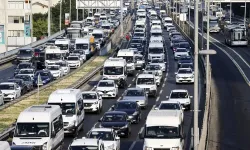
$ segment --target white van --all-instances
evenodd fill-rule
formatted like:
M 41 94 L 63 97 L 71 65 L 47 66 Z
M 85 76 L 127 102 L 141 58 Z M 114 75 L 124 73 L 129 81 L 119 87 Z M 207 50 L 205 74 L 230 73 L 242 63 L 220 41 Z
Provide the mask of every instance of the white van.
M 101 75 L 103 75 L 103 79 L 106 79 L 113 80 L 117 81 L 117 85 L 120 87 L 124 87 L 126 85 L 127 77 L 127 64 L 125 59 L 121 58 L 109 58 L 104 62 L 103 71 L 102 70 Z
M 173 21 L 172 18 L 168 17 L 165 17 L 163 21 L 164 25 L 164 28 L 168 29 L 166 30 L 169 31 L 168 26 L 173 25 Z
M 83 50 L 85 55 L 86 55 L 86 57 L 87 59 L 91 57 L 92 55 L 92 51 L 91 47 L 92 49 L 91 45 L 92 47 L 91 40 L 91 36 L 85 36 L 84 38 L 80 38 L 75 40 L 75 49 L 78 50 Z M 95 48 L 94 46 L 93 48 Z
M 132 75 L 134 75 L 135 71 L 135 54 L 134 50 L 128 49 L 122 49 L 118 51 L 117 56 L 118 57 L 125 59 L 127 63 L 126 68 L 127 66 L 127 72 Z
M 153 95 L 151 96 L 157 97 L 157 88 L 156 79 L 155 75 L 151 74 L 139 74 L 136 81 L 136 88 L 143 88 L 146 92 L 149 95 Z
M 149 42 L 148 53 L 148 60 L 150 61 L 155 58 L 157 58 L 165 60 L 165 54 L 164 47 L 163 43 L 159 42 L 151 42 L 150 44 Z
M 102 45 L 103 46 L 105 44 L 106 40 L 104 39 L 106 39 L 103 29 L 94 29 L 92 33 L 92 37 L 93 35 L 95 39 L 95 43 L 98 49 L 100 49 Z
M 13 138 L 12 143 L 12 145 L 21 145 L 34 146 L 38 148 L 36 149 L 50 150 L 59 148 L 62 144 L 64 139 L 64 134 L 63 123 L 62 112 L 59 106 L 45 105 L 35 105 L 37 106 L 32 106 L 26 109 L 22 112 L 20 114 L 17 120 Z
M 55 42 L 55 46 L 59 47 L 62 53 L 64 53 L 64 56 L 69 53 L 70 44 L 70 40 L 68 39 L 57 39 Z
M 64 133 L 72 133 L 76 137 L 79 131 L 79 130 L 83 129 L 84 118 L 85 116 L 84 106 L 82 94 L 80 90 L 81 89 L 59 89 L 55 91 L 49 96 L 48 103 L 50 105 L 58 105 L 60 106 L 62 110 L 62 114 L 64 126 Z
M 140 139 L 144 139 L 144 143 L 143 146 L 145 149 L 151 148 L 152 149 L 174 149 L 183 150 L 184 148 L 184 143 L 185 137 L 183 125 L 181 116 L 175 111 L 169 112 L 171 111 L 165 110 L 151 110 L 148 115 L 146 121 L 144 128 L 144 129 L 140 130 L 142 131 L 139 135 Z
M 6 141 L 0 141 L 0 144 L 1 150 L 11 150 L 9 143 Z

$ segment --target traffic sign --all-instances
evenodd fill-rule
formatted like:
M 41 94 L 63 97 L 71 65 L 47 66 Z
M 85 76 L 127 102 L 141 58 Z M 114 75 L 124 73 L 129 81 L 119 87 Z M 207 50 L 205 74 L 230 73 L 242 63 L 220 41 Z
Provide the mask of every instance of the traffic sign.
M 40 73 L 38 76 L 37 83 L 38 86 L 43 85 L 43 82 L 41 78 L 41 77 Z

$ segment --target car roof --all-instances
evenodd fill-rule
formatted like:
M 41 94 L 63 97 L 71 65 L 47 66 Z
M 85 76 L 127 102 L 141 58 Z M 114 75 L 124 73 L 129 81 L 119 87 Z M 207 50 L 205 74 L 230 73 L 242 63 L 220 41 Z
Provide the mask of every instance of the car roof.
M 163 100 L 163 102 L 162 100 L 160 104 L 170 104 L 175 103 L 179 104 L 179 101 L 177 100 L 170 100 L 172 101 L 168 100 Z
M 120 111 L 109 111 L 105 113 L 105 115 L 110 114 L 128 114 L 126 112 Z

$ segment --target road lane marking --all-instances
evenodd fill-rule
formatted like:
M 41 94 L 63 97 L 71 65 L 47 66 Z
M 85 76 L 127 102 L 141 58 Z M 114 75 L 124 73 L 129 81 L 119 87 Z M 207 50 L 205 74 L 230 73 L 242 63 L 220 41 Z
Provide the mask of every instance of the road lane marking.
M 129 84 L 128 87 L 131 87 L 132 84 Z
M 116 100 L 119 101 L 120 101 L 122 97 L 121 96 Z
M 134 141 L 131 145 L 129 149 L 129 150 L 133 150 L 134 147 L 136 143 L 136 141 Z
M 133 83 L 135 80 L 135 78 L 133 78 L 132 81 Z
M 159 95 L 160 94 L 161 95 L 163 91 L 161 88 Z
M 159 95 L 156 100 L 156 102 L 158 102 L 160 98 Z
M 135 75 L 138 76 L 140 74 L 138 73 Z
M 162 88 L 165 87 L 165 83 L 163 83 Z

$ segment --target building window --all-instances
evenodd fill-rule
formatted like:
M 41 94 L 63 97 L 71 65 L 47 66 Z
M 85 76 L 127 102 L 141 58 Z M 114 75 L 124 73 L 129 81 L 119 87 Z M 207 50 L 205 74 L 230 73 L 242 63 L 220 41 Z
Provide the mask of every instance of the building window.
M 9 16 L 8 19 L 8 23 L 24 23 L 24 16 Z
M 9 30 L 8 32 L 8 36 L 11 37 L 24 37 L 24 31 L 22 30 Z
M 8 8 L 11 9 L 24 9 L 24 2 L 16 1 L 9 1 L 8 4 Z

